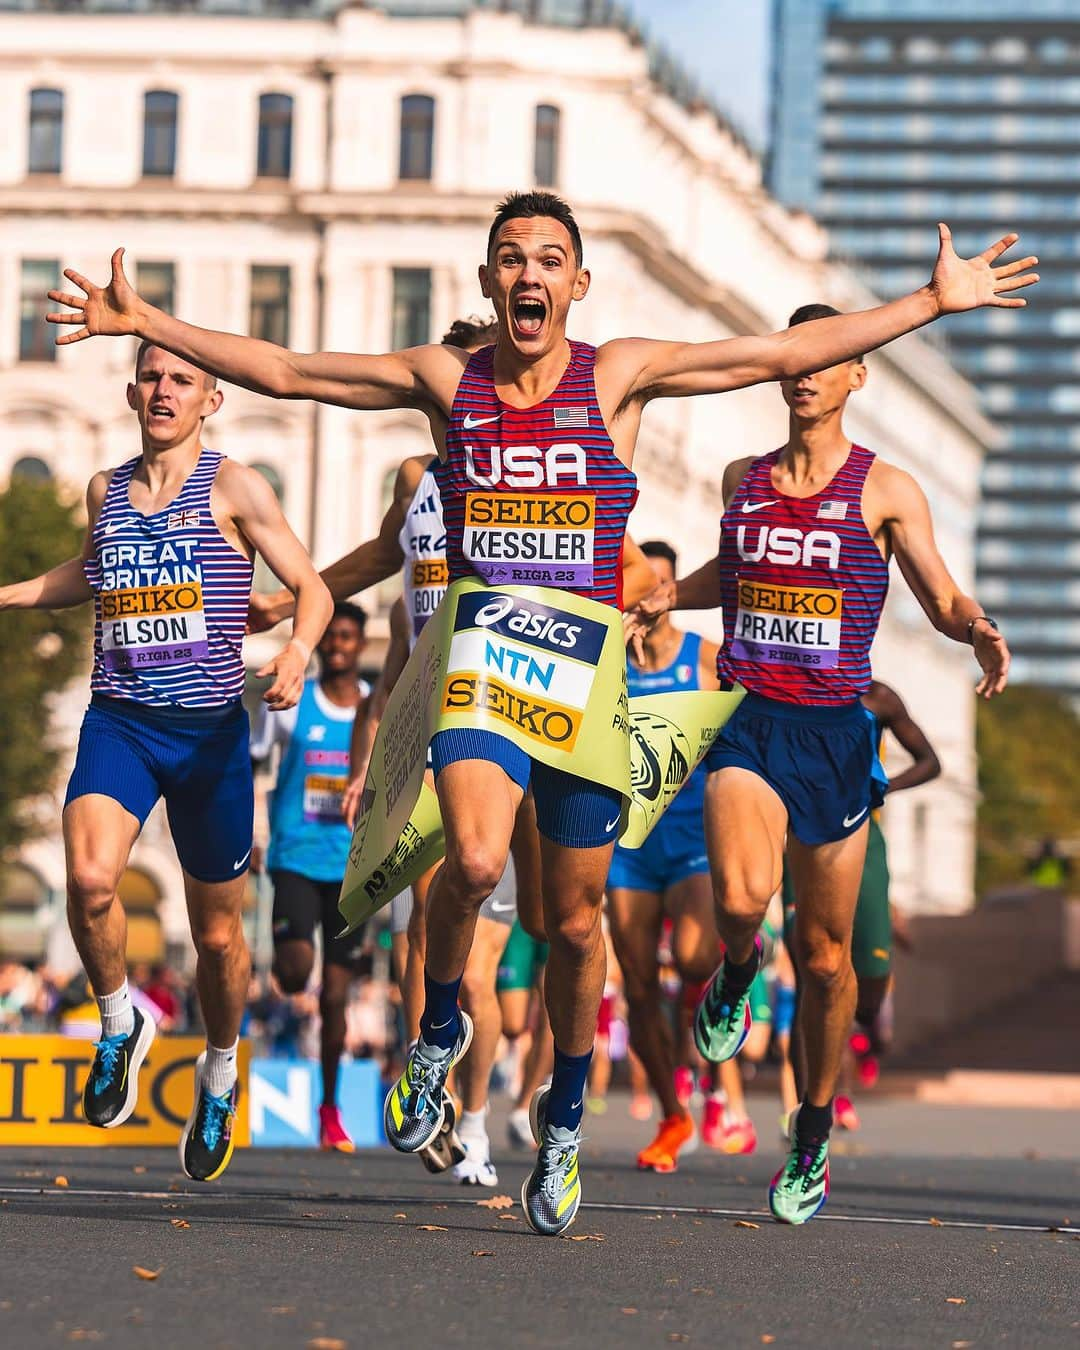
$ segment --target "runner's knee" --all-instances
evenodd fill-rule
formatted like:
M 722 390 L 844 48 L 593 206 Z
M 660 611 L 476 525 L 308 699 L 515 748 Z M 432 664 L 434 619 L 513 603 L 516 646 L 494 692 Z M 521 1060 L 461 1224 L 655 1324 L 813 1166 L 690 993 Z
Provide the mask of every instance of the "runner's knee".
M 825 934 L 819 934 L 804 943 L 801 953 L 801 970 L 805 978 L 825 989 L 831 989 L 843 983 L 853 972 L 849 946 L 845 943 L 832 938 Z
M 76 861 L 70 868 L 67 880 L 67 892 L 72 908 L 81 918 L 89 920 L 99 917 L 107 911 L 114 899 L 118 879 L 115 869 L 92 858 Z
M 291 994 L 302 993 L 305 989 L 312 970 L 314 955 L 313 950 L 308 956 L 297 953 L 279 952 L 275 956 L 273 971 L 284 993 Z
M 192 922 L 192 934 L 193 942 L 199 955 L 214 960 L 221 960 L 238 948 L 244 946 L 243 932 L 239 915 L 229 914 L 215 915 Z
M 477 908 L 492 893 L 502 877 L 506 864 L 505 856 L 499 857 L 495 851 L 481 843 L 474 843 L 456 849 L 452 858 L 448 853 L 445 864 L 446 878 L 455 897 L 463 902 L 463 908 Z
M 735 922 L 755 930 L 759 927 L 767 910 L 770 894 L 764 886 L 757 884 L 755 878 L 740 869 L 724 870 L 713 878 L 713 893 L 716 909 L 730 922 Z
M 547 925 L 551 947 L 560 949 L 564 955 L 575 961 L 583 961 L 590 956 L 601 941 L 600 906 L 582 905 L 555 917 L 549 915 Z

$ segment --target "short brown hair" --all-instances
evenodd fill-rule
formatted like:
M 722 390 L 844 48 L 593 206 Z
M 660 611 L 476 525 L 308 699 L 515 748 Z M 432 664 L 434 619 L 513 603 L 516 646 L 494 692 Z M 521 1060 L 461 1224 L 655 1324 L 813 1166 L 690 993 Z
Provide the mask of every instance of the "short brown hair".
M 135 366 L 135 374 L 137 379 L 142 359 L 149 349 L 159 345 L 145 339 L 140 342 L 136 353 Z M 217 386 L 217 380 L 215 376 L 206 371 L 202 371 L 207 387 L 211 390 L 215 390 Z
M 566 228 L 570 236 L 577 266 L 582 267 L 583 249 L 580 231 L 570 206 L 556 194 L 540 190 L 510 193 L 498 204 L 488 238 L 488 256 L 490 257 L 499 228 L 509 220 L 545 217 L 554 219 Z

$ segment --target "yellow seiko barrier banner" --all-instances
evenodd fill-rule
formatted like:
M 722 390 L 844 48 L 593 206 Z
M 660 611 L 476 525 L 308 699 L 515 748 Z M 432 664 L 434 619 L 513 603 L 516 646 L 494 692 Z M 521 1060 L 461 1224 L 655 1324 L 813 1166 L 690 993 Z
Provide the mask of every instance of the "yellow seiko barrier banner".
M 536 760 L 617 790 L 624 797 L 619 840 L 628 847 L 639 847 L 743 697 L 743 691 L 663 693 L 627 700 L 625 648 L 621 616 L 613 607 L 546 587 L 489 587 L 476 579 L 455 581 L 422 632 L 390 698 L 375 740 L 339 907 L 351 931 L 442 858 L 444 840 L 437 797 L 424 776 L 428 747 L 435 732 L 456 727 L 481 727 L 507 737 Z
M 67 1146 L 146 1145 L 177 1144 L 193 1101 L 195 1059 L 206 1048 L 203 1039 L 195 1037 L 157 1037 L 140 1069 L 138 1106 L 128 1121 L 114 1129 L 99 1129 L 85 1123 L 82 1110 L 82 1091 L 94 1054 L 93 1043 L 58 1035 L 0 1035 L 0 1145 Z M 234 1131 L 237 1147 L 250 1144 L 246 1091 L 241 1091 Z M 237 1066 L 241 1083 L 246 1088 L 250 1045 L 241 1039 Z

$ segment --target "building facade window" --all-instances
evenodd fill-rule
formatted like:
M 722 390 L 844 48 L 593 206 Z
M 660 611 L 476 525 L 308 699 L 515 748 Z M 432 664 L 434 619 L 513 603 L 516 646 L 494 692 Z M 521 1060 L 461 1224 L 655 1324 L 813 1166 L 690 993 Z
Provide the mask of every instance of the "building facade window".
M 266 93 L 259 96 L 259 110 L 257 160 L 257 173 L 259 177 L 289 179 L 291 175 L 293 100 L 291 96 L 280 93 Z
M 55 286 L 60 273 L 60 264 L 57 259 L 45 260 L 23 260 L 21 265 L 19 327 L 19 359 L 25 361 L 56 361 L 56 350 L 52 334 L 44 318 L 49 306 L 46 296 L 47 289 Z
M 42 483 L 51 481 L 53 477 L 52 471 L 46 461 L 37 456 L 23 456 L 16 460 L 11 469 L 11 479 L 17 478 Z
M 391 351 L 427 344 L 430 340 L 431 311 L 431 270 L 424 268 L 393 268 L 393 279 Z
M 30 92 L 28 160 L 28 173 L 33 174 L 60 174 L 62 166 L 63 94 L 59 89 L 39 88 Z
M 427 95 L 412 94 L 402 97 L 400 111 L 400 138 L 399 177 L 404 180 L 430 181 L 433 173 L 434 130 L 435 122 L 435 100 Z
M 250 299 L 249 332 L 251 336 L 287 347 L 289 342 L 290 270 L 287 266 L 252 265 L 250 277 Z
M 545 187 L 556 187 L 558 180 L 560 128 L 560 110 L 552 105 L 538 105 L 535 112 L 534 179 L 537 185 Z
M 137 289 L 141 297 L 154 307 L 170 314 L 174 313 L 175 301 L 175 268 L 173 263 L 158 261 L 140 261 L 136 268 Z
M 146 92 L 144 99 L 143 175 L 153 177 L 172 177 L 175 172 L 176 150 L 177 145 L 178 95 L 170 91 L 155 90 Z

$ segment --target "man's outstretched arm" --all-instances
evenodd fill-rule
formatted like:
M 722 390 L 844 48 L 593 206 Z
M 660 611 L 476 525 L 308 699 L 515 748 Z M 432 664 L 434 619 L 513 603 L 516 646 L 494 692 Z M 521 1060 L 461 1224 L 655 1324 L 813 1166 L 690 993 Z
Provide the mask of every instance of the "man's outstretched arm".
M 130 285 L 123 270 L 123 248 L 113 252 L 111 280 L 100 288 L 72 268 L 63 274 L 86 294 L 82 296 L 58 290 L 48 292 L 49 299 L 68 308 L 68 312 L 47 313 L 47 322 L 75 328 L 57 338 L 57 345 L 77 342 L 96 335 L 133 335 L 166 349 L 222 379 L 271 397 L 307 399 L 364 410 L 410 407 L 424 408 L 437 402 L 431 386 L 439 383 L 439 371 L 452 375 L 453 350 L 440 346 L 421 347 L 386 355 L 359 355 L 344 353 L 299 354 L 262 340 L 200 328 L 170 316 L 145 302 Z
M 1017 241 L 1017 234 L 1007 234 L 972 259 L 961 259 L 954 250 L 948 226 L 939 224 L 939 253 L 930 284 L 908 296 L 865 311 L 809 321 L 770 336 L 736 338 L 704 343 L 655 342 L 639 339 L 609 344 L 611 360 L 618 363 L 617 381 L 628 390 L 626 398 L 642 400 L 716 393 L 768 381 L 787 379 L 824 369 L 878 348 L 947 314 L 983 307 L 1023 307 L 1027 301 L 1013 293 L 1038 281 L 1038 275 L 1030 270 L 1038 260 L 1033 256 L 999 265 L 997 260 Z

